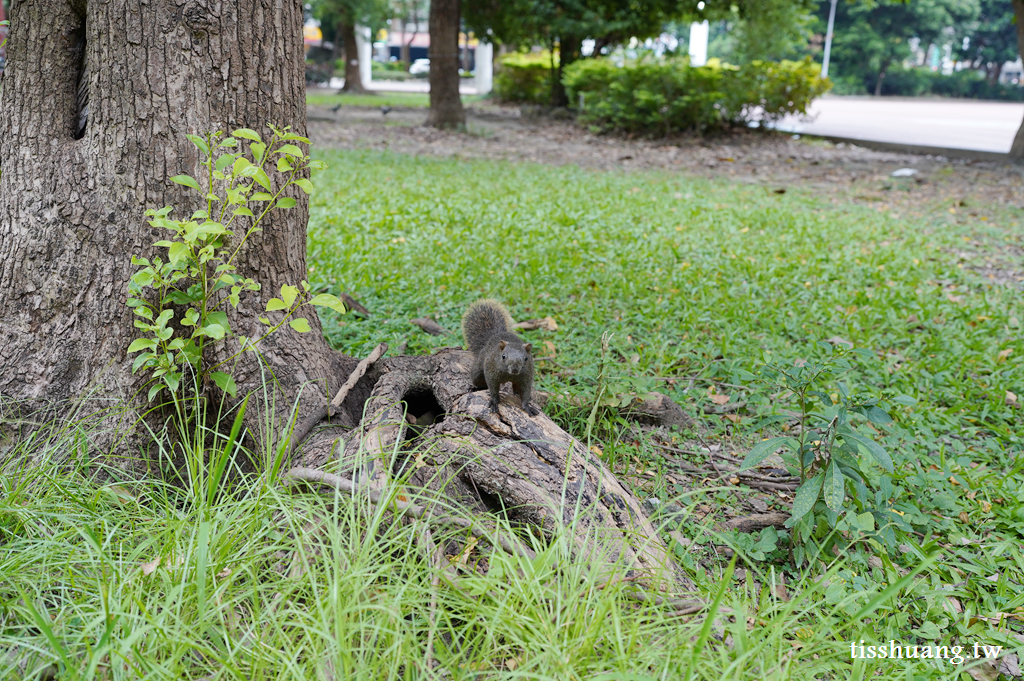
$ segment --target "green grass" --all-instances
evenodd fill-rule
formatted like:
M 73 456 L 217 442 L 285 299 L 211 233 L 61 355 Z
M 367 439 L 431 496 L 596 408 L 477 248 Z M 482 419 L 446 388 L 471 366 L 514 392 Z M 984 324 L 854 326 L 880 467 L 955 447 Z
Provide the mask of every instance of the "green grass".
M 336 93 L 332 90 L 323 91 L 309 90 L 306 96 L 306 105 L 327 106 L 335 106 L 339 104 L 345 107 L 375 107 L 384 106 L 414 108 L 429 109 L 429 93 L 384 92 L 371 94 L 358 94 Z M 468 95 L 462 97 L 463 104 L 467 105 L 482 100 L 483 96 Z
M 763 434 L 761 416 L 793 405 L 782 396 L 741 380 L 765 352 L 789 361 L 820 356 L 815 341 L 839 336 L 873 352 L 875 360 L 858 360 L 844 380 L 865 394 L 914 396 L 917 404 L 893 409 L 896 422 L 877 433 L 896 461 L 895 504 L 913 528 L 887 556 L 864 540 L 832 563 L 794 569 L 779 549 L 760 561 L 742 541 L 737 577 L 710 543 L 695 505 L 743 509 L 734 488 L 700 490 L 683 498 L 671 484 L 655 482 L 647 492 L 682 502 L 690 518 L 678 529 L 699 543 L 680 556 L 704 598 L 727 608 L 713 616 L 671 617 L 666 606 L 639 606 L 625 595 L 628 583 L 595 590 L 596 568 L 571 562 L 558 538 L 531 563 L 476 551 L 469 561 L 487 561 L 492 571 L 434 588 L 435 570 L 417 549 L 415 524 L 395 523 L 366 501 L 287 491 L 269 476 L 233 476 L 234 488 L 196 471 L 212 466 L 226 443 L 192 452 L 192 477 L 180 485 L 95 479 L 87 456 L 98 437 L 86 424 L 38 436 L 0 456 L 0 679 L 37 678 L 52 664 L 64 679 L 737 679 L 956 678 L 957 670 L 947 661 L 850 660 L 850 642 L 958 645 L 1015 643 L 992 620 L 1022 610 L 1024 500 L 1019 413 L 1005 403 L 1006 390 L 1024 396 L 1021 294 L 987 284 L 962 269 L 948 253 L 965 231 L 939 213 L 902 221 L 861 206 L 828 203 L 795 189 L 780 197 L 763 189 L 657 173 L 604 173 L 522 164 L 417 159 L 387 153 L 321 153 L 332 167 L 314 176 L 308 262 L 313 285 L 357 294 L 373 316 L 323 317 L 326 332 L 337 348 L 362 357 L 381 339 L 420 354 L 461 339 L 427 337 L 407 321 L 428 314 L 455 331 L 464 307 L 481 295 L 506 300 L 518 320 L 553 315 L 559 329 L 525 333 L 546 360 L 539 363 L 541 388 L 593 400 L 602 333 L 610 333 L 612 369 L 626 387 L 654 382 L 695 415 L 706 405 L 709 383 L 749 403 L 740 424 L 706 415 L 707 437 L 741 452 Z M 599 428 L 605 454 L 660 467 L 648 444 L 609 418 Z M 569 430 L 582 435 L 586 418 L 557 401 L 547 410 Z M 769 586 L 785 570 L 789 600 L 781 600 Z M 270 462 L 276 449 L 270 437 L 252 457 Z M 1008 237 L 988 225 L 975 228 L 994 239 Z M 431 639 L 437 670 L 423 662 Z

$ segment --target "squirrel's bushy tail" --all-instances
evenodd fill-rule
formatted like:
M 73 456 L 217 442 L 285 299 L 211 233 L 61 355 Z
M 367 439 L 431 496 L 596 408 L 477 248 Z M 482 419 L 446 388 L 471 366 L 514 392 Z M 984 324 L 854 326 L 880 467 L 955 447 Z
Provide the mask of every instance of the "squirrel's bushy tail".
M 465 341 L 470 351 L 477 354 L 483 349 L 489 338 L 498 333 L 509 332 L 513 323 L 507 308 L 498 301 L 491 299 L 481 299 L 472 304 L 467 310 L 462 319 L 462 329 Z

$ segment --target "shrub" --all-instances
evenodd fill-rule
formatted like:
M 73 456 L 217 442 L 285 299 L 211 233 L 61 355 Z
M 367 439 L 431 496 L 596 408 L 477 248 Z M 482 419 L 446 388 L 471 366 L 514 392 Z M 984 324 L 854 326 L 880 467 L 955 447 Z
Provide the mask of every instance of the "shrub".
M 978 71 L 967 69 L 947 75 L 921 67 L 899 68 L 888 70 L 882 84 L 881 95 L 886 96 L 912 96 L 933 95 L 948 97 L 1012 101 L 1024 101 L 1024 88 L 1010 84 L 992 84 Z M 877 74 L 868 74 L 862 78 L 862 92 L 874 93 L 877 82 Z M 840 91 L 837 87 L 838 94 L 857 94 L 857 92 Z M 847 80 L 857 80 L 852 75 Z
M 550 99 L 552 80 L 552 57 L 549 51 L 534 53 L 515 53 L 507 55 L 499 60 L 494 79 L 494 94 L 501 100 L 509 102 L 541 104 L 546 104 Z M 557 52 L 553 58 L 556 69 L 558 64 Z
M 769 123 L 792 113 L 805 113 L 809 102 L 829 89 L 829 82 L 820 78 L 819 67 L 809 60 L 773 62 L 757 61 L 738 67 L 712 60 L 705 66 L 693 68 L 685 57 L 658 61 L 645 59 L 619 66 L 606 59 L 581 60 L 567 67 L 563 79 L 572 102 L 583 102 L 580 120 L 599 129 L 662 135 L 688 130 L 701 132 L 730 125 L 757 122 Z

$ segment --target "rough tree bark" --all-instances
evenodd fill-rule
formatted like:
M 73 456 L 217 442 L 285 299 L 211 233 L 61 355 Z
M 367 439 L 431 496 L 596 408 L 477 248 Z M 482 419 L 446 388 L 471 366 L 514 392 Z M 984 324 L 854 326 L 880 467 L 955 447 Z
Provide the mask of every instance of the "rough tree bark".
M 97 410 L 112 400 L 131 404 L 143 376 L 133 376 L 126 349 L 138 333 L 125 303 L 132 255 L 155 256 L 154 242 L 168 235 L 142 221 L 145 208 L 173 205 L 178 216 L 197 208 L 184 189 L 166 179 L 181 172 L 196 175 L 198 156 L 185 134 L 245 126 L 264 131 L 267 123 L 283 124 L 304 135 L 305 117 L 301 6 L 298 1 L 251 0 L 130 3 L 123 0 L 89 3 L 64 0 L 25 0 L 14 5 L 0 112 L 0 298 L 0 395 L 23 411 L 64 404 L 91 394 Z M 268 293 L 306 277 L 307 200 L 297 192 L 298 208 L 277 212 L 240 255 L 240 272 L 261 282 Z M 303 410 L 312 409 L 343 362 L 328 349 L 315 315 L 308 315 L 314 332 L 300 334 L 287 330 L 263 342 L 262 352 L 284 390 L 278 401 L 288 404 L 303 387 Z M 250 294 L 229 317 L 235 331 L 253 337 L 258 327 L 259 296 Z M 238 386 L 255 386 L 261 379 L 261 368 L 250 352 L 234 372 Z M 80 110 L 76 90 L 82 73 L 87 73 L 88 113 L 84 135 L 76 140 Z M 123 429 L 137 420 L 137 413 L 125 413 Z
M 1019 54 L 1024 55 L 1024 0 L 1012 0 L 1015 18 L 1017 33 Z M 1009 155 L 1011 159 L 1020 160 L 1024 160 L 1024 120 L 1018 130 L 1013 141 Z
M 459 128 L 465 125 L 466 119 L 459 92 L 459 33 L 461 0 L 432 0 L 430 6 L 429 23 L 430 43 L 430 110 L 427 125 L 442 128 Z
M 153 242 L 168 235 L 143 223 L 144 209 L 174 204 L 178 215 L 195 209 L 184 190 L 166 179 L 180 173 L 196 174 L 198 157 L 185 134 L 244 126 L 261 130 L 268 121 L 305 132 L 301 2 L 271 0 L 107 2 L 24 0 L 14 5 L 0 115 L 0 409 L 30 411 L 64 405 L 129 405 L 119 429 L 144 433 L 136 424 L 144 402 L 126 350 L 137 334 L 126 301 L 132 254 L 154 256 Z M 317 427 L 300 451 L 302 464 L 322 465 L 335 455 L 338 440 L 346 442 L 345 453 L 364 452 L 365 466 L 351 474 L 361 483 L 377 485 L 409 464 L 417 468 L 409 483 L 468 515 L 500 510 L 546 534 L 570 521 L 573 553 L 608 564 L 610 570 L 656 570 L 666 565 L 677 586 L 688 586 L 636 501 L 598 459 L 544 416 L 531 419 L 506 397 L 499 417 L 487 411 L 485 393 L 472 391 L 465 352 L 449 351 L 425 357 L 381 361 L 357 382 L 328 424 Z M 279 384 L 278 409 L 287 410 L 300 395 L 297 422 L 314 424 L 357 363 L 329 349 L 314 313 L 308 313 L 312 333 L 281 332 L 260 344 L 262 355 Z M 236 311 L 229 308 L 229 324 L 247 337 L 257 337 L 265 299 L 305 276 L 308 203 L 298 192 L 299 209 L 277 212 L 248 243 L 237 261 L 240 273 L 264 283 L 263 293 L 246 295 Z M 259 395 L 265 368 L 249 352 L 232 372 L 241 392 Z M 434 10 L 446 18 L 445 58 L 455 67 L 459 0 L 438 0 Z M 406 409 L 419 419 L 421 461 L 404 461 L 390 453 L 408 451 Z M 89 109 L 84 134 L 78 135 L 82 101 L 76 94 L 84 72 Z M 133 442 L 134 461 L 148 438 Z M 128 472 L 145 473 L 125 463 Z
M 346 21 L 339 24 L 339 35 L 344 44 L 345 64 L 345 80 L 344 91 L 354 93 L 365 93 L 365 89 L 361 79 L 359 57 L 354 22 Z

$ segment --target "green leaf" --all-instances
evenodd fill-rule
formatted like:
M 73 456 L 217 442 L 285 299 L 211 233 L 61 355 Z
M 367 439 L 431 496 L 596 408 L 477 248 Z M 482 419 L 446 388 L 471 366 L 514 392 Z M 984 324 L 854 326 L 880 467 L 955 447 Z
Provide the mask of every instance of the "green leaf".
M 864 413 L 871 422 L 877 425 L 884 425 L 891 424 L 893 421 L 887 412 L 876 406 L 865 408 Z
M 276 168 L 278 172 L 288 172 L 294 169 L 291 160 L 286 157 L 282 157 L 277 160 Z
M 145 349 L 152 350 L 156 348 L 157 343 L 155 340 L 146 338 L 140 338 L 131 343 L 127 351 L 129 353 L 133 353 Z
M 218 158 L 215 164 L 216 170 L 221 171 L 229 165 L 233 163 L 235 159 L 235 155 L 231 154 L 221 154 Z
M 189 248 L 187 244 L 182 242 L 175 242 L 168 248 L 168 257 L 169 261 L 172 265 L 176 265 L 182 258 L 188 256 Z
M 881 465 L 890 473 L 894 473 L 893 462 L 887 452 L 878 444 L 872 440 L 854 431 L 847 426 L 841 426 L 838 430 L 838 434 L 846 440 L 862 447 L 870 453 L 876 460 Z
M 295 180 L 293 184 L 294 184 L 304 191 L 307 195 L 312 193 L 313 189 L 313 186 L 309 179 L 302 178 L 298 180 Z
M 270 180 L 265 171 L 260 168 L 258 168 L 256 173 L 253 175 L 253 179 L 262 186 L 269 191 L 271 191 L 271 184 Z
M 320 294 L 310 299 L 309 304 L 327 307 L 334 310 L 340 314 L 344 314 L 346 310 L 343 302 L 335 296 L 328 294 Z
M 206 335 L 216 340 L 222 339 L 226 332 L 225 328 L 221 324 L 211 323 L 203 327 L 203 330 Z
M 856 523 L 861 532 L 870 532 L 874 530 L 875 526 L 875 522 L 873 514 L 870 512 L 865 512 L 856 516 Z
M 137 372 L 140 367 L 148 363 L 155 355 L 151 352 L 147 353 L 144 353 L 140 355 L 134 360 L 132 370 L 133 374 Z
M 253 155 L 253 158 L 258 162 L 262 160 L 264 154 L 266 149 L 266 145 L 261 143 L 251 143 L 250 146 L 250 150 Z
M 222 148 L 233 148 L 238 146 L 237 140 L 231 137 L 228 137 L 221 142 L 218 146 Z
M 164 375 L 163 379 L 172 393 L 177 391 L 178 387 L 179 387 L 181 374 L 175 371 L 173 372 L 169 372 Z
M 302 333 L 309 332 L 311 328 L 308 322 L 305 318 L 297 318 L 289 322 L 291 328 L 297 331 Z
M 298 294 L 299 290 L 296 286 L 283 285 L 281 288 L 281 296 L 286 305 L 291 306 Z
M 913 405 L 917 403 L 917 401 L 914 397 L 906 395 L 900 395 L 892 398 L 892 402 L 904 406 L 909 406 Z
M 833 511 L 838 513 L 841 509 L 845 496 L 845 479 L 836 461 L 832 460 L 826 470 L 823 488 L 823 496 L 826 506 Z
M 289 305 L 282 300 L 277 298 L 272 298 L 267 302 L 266 309 L 267 312 L 281 310 L 285 310 L 289 308 Z
M 285 141 L 297 141 L 309 144 L 310 140 L 295 133 L 289 132 L 284 134 L 281 139 Z
M 198 183 L 195 179 L 188 175 L 178 175 L 170 178 L 172 182 L 192 188 L 198 191 L 200 188 Z
M 255 192 L 250 198 L 251 201 L 264 202 L 269 201 L 273 199 L 273 195 L 263 192 Z
M 290 144 L 285 144 L 278 148 L 274 153 L 287 155 L 296 157 L 301 159 L 305 156 L 302 151 L 297 146 Z
M 314 160 L 309 163 L 309 168 L 319 170 L 326 169 L 329 167 L 327 163 L 319 160 Z
M 284 197 L 279 199 L 275 205 L 275 208 L 288 209 L 294 207 L 297 203 L 295 199 L 290 197 Z
M 247 169 L 253 166 L 253 165 L 248 159 L 243 156 L 239 156 L 233 163 L 232 170 L 233 174 L 237 176 L 242 174 Z
M 210 155 L 210 151 L 209 147 L 204 139 L 198 136 L 190 134 L 187 134 L 186 137 L 198 148 L 204 152 L 208 156 Z
M 790 522 L 794 522 L 798 520 L 808 513 L 813 507 L 818 498 L 822 488 L 824 476 L 820 474 L 808 480 L 797 489 L 794 500 Z
M 261 138 L 254 130 L 247 128 L 240 128 L 231 132 L 232 136 L 251 140 L 258 143 L 261 143 Z
M 222 372 L 212 372 L 210 376 L 219 388 L 232 397 L 236 397 L 237 393 L 237 387 L 233 377 L 229 374 Z
M 794 440 L 788 437 L 776 437 L 757 443 L 748 453 L 741 464 L 740 471 L 754 467 L 774 452 L 785 443 L 793 444 Z
M 148 401 L 152 401 L 155 395 L 163 389 L 164 385 L 162 383 L 158 383 L 152 386 L 148 392 Z
M 234 216 L 241 216 L 254 217 L 253 212 L 248 208 L 244 206 L 240 206 L 234 210 Z

